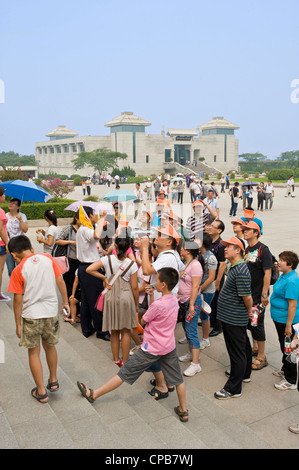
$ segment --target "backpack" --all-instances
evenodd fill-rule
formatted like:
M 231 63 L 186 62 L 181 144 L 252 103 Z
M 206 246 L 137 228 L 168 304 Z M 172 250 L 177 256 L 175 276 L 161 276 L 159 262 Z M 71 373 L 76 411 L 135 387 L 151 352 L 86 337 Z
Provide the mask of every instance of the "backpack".
M 279 276 L 278 263 L 278 261 L 277 260 L 271 252 L 273 266 L 272 266 L 271 270 L 271 274 L 270 285 L 274 285 L 277 280 Z M 261 263 L 262 250 L 262 246 L 260 246 L 258 250 L 257 258 Z M 265 244 L 264 246 L 266 246 Z

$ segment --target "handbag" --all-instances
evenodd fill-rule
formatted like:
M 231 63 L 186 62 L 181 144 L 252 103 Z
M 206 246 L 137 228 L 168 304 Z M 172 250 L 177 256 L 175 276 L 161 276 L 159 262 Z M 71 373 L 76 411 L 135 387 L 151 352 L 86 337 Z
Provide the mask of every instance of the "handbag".
M 187 305 L 181 304 L 179 301 L 179 307 L 178 314 L 177 323 L 182 322 L 186 319 L 185 318 L 186 314 L 189 309 L 189 301 Z
M 119 276 L 123 277 L 130 268 L 134 262 L 133 260 L 127 259 L 122 264 L 115 275 L 113 275 L 113 271 L 112 266 L 110 255 L 108 255 L 108 259 L 110 270 L 112 275 L 110 279 L 109 280 L 109 284 L 113 286 L 113 285 L 115 281 Z M 100 294 L 96 302 L 95 307 L 99 311 L 103 312 L 104 308 L 105 294 L 109 291 L 106 287 Z
M 59 266 L 63 268 L 63 272 L 60 274 L 64 274 L 69 271 L 70 267 L 69 266 L 69 262 L 67 257 L 65 256 L 58 256 L 60 257 L 55 257 L 55 261 L 59 264 Z
M 69 246 L 68 244 L 64 245 L 59 245 L 55 243 L 51 253 L 53 257 L 66 257 L 68 254 Z M 64 239 L 65 240 L 70 240 L 71 238 L 72 229 L 72 225 L 70 225 L 70 229 L 69 231 L 68 238 Z

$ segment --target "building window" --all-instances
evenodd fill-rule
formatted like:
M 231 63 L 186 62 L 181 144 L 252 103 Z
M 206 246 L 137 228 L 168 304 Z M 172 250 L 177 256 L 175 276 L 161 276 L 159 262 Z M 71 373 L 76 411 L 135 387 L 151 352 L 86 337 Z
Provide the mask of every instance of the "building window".
M 171 149 L 165 149 L 165 160 L 163 161 L 167 162 L 171 162 L 172 161 L 171 154 Z
M 216 162 L 217 157 L 218 156 L 214 155 L 214 162 Z
M 56 148 L 57 153 L 61 153 L 61 148 L 62 147 L 58 146 Z
M 83 143 L 82 143 L 80 144 L 79 145 L 79 152 L 81 152 L 85 151 L 85 147 Z
M 44 153 L 47 154 L 47 149 L 48 148 L 44 147 Z
M 72 149 L 73 153 L 77 152 L 77 147 L 74 143 L 72 146 Z
M 51 155 L 52 154 L 54 153 L 54 147 L 49 147 Z
M 64 148 L 64 152 L 67 153 L 69 152 L 69 145 L 65 145 L 63 146 Z
M 146 155 L 146 163 L 149 163 L 149 155 Z

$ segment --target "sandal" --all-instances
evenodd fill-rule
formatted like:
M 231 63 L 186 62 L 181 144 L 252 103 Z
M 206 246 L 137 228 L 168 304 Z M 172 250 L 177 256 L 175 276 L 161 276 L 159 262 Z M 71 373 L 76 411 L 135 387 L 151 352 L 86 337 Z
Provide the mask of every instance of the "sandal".
M 65 316 L 64 321 L 72 324 L 73 325 L 77 322 L 70 317 L 66 317 Z
M 151 379 L 153 380 L 150 380 L 150 384 L 154 386 L 155 388 L 156 384 L 156 380 L 155 379 Z M 175 389 L 175 387 L 173 386 L 169 387 L 168 388 L 168 392 L 173 392 Z
M 252 364 L 252 370 L 260 370 L 268 365 L 267 359 L 261 359 L 257 357 L 253 363 Z
M 148 392 L 149 394 L 155 398 L 155 400 L 158 400 L 169 397 L 168 396 L 168 392 L 162 392 L 154 387 L 151 391 Z
M 48 402 L 48 396 L 46 392 L 44 395 L 39 395 L 38 392 L 38 387 L 36 387 L 31 390 L 31 395 L 41 403 L 43 404 Z M 46 400 L 47 401 L 42 401 L 42 400 Z
M 59 385 L 58 381 L 52 382 L 51 383 L 48 379 L 48 384 L 46 388 L 51 392 L 55 392 L 58 391 L 59 387 Z
M 82 383 L 81 384 L 78 380 L 77 382 L 77 385 L 81 393 L 90 403 L 94 403 L 95 399 L 93 397 L 93 389 L 89 389 Z M 91 395 L 87 396 L 87 391 L 89 390 L 90 394 Z
M 184 412 L 180 411 L 180 407 L 178 406 L 174 407 L 175 414 L 176 413 L 179 417 L 181 422 L 188 422 L 189 417 L 188 410 Z

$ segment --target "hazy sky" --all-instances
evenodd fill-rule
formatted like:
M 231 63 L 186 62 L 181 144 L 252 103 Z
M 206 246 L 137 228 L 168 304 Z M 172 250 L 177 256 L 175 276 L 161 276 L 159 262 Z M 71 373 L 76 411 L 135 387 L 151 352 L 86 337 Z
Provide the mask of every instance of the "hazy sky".
M 234 133 L 239 140 L 239 153 L 260 152 L 272 158 L 284 151 L 299 149 L 299 103 L 291 101 L 291 84 L 296 78 L 299 98 L 299 0 L 215 0 L 211 2 L 198 0 L 0 0 L 0 152 L 12 150 L 21 154 L 33 154 L 35 141 L 48 140 L 44 135 L 61 123 L 82 135 L 108 135 L 110 130 L 103 125 L 123 111 L 131 111 L 152 123 L 146 130 L 151 134 L 160 134 L 163 125 L 167 128 L 194 128 L 216 116 L 222 116 L 241 127 Z

